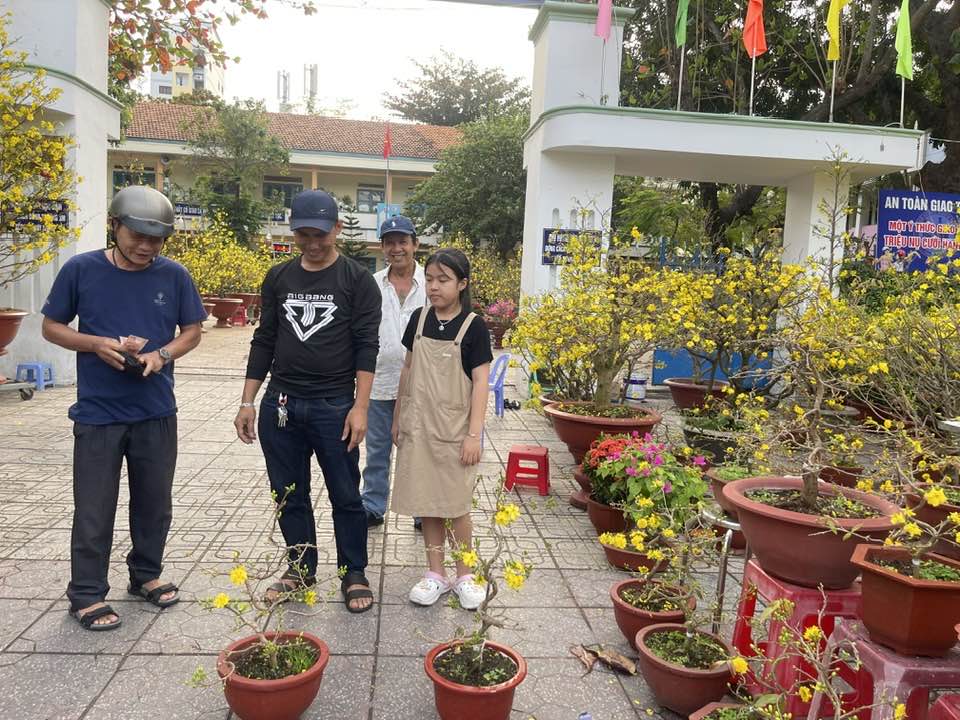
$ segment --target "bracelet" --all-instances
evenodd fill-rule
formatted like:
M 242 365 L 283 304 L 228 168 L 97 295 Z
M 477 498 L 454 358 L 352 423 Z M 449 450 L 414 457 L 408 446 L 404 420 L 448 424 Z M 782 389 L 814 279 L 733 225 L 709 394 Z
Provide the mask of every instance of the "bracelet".
M 255 407 L 255 403 L 253 402 L 241 402 L 240 404 L 240 408 L 251 408 Z
M 473 433 L 468 433 L 468 437 L 474 438 L 475 439 L 479 438 L 479 434 Z

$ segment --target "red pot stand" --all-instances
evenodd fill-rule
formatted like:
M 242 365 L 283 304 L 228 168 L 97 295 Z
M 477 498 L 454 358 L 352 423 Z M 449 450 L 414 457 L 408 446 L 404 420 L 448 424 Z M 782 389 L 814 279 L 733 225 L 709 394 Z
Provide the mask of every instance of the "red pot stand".
M 834 665 L 843 681 L 853 689 L 843 697 L 842 711 L 846 713 L 873 703 L 875 698 L 895 698 L 905 703 L 909 720 L 932 720 L 934 713 L 929 711 L 930 689 L 939 688 L 960 689 L 960 649 L 954 647 L 947 656 L 939 658 L 904 656 L 871 641 L 862 623 L 846 621 L 837 625 L 827 646 L 827 657 L 833 658 L 836 645 L 845 641 L 855 645 L 862 666 L 858 670 L 839 659 L 834 659 Z M 874 711 L 866 710 L 858 713 L 860 720 L 891 720 L 894 715 L 892 706 L 884 705 Z M 824 700 L 821 693 L 815 693 L 810 705 L 810 717 L 823 716 L 820 705 Z M 956 704 L 951 704 L 953 715 L 941 715 L 947 708 L 941 706 L 937 711 L 937 717 L 959 717 Z
M 801 632 L 805 629 L 816 624 L 824 600 L 820 589 L 794 585 L 766 573 L 754 560 L 750 560 L 745 567 L 732 642 L 743 657 L 756 657 L 754 643 L 768 660 L 763 671 L 777 687 L 789 688 L 814 677 L 813 671 L 805 663 L 785 662 L 772 662 L 786 653 L 778 639 L 784 625 Z M 836 618 L 858 619 L 861 605 L 860 582 L 849 588 L 838 590 L 823 590 L 826 602 L 821 629 L 825 638 L 829 637 L 834 630 Z M 758 597 L 762 599 L 765 606 L 783 598 L 794 603 L 794 614 L 787 623 L 771 621 L 767 639 L 754 639 L 749 621 L 755 616 Z M 791 713 L 795 719 L 807 716 L 810 705 L 793 695 L 787 698 L 785 711 Z M 740 681 L 753 694 L 763 693 L 764 689 L 751 671 Z M 827 702 L 820 715 L 810 712 L 809 718 L 833 716 L 832 709 Z
M 941 695 L 931 708 L 929 714 L 929 720 L 960 720 L 960 694 L 951 693 L 949 694 Z
M 542 446 L 524 445 L 513 445 L 509 451 L 504 488 L 509 491 L 516 485 L 523 485 L 537 487 L 540 496 L 548 496 L 550 487 L 549 456 L 548 449 Z

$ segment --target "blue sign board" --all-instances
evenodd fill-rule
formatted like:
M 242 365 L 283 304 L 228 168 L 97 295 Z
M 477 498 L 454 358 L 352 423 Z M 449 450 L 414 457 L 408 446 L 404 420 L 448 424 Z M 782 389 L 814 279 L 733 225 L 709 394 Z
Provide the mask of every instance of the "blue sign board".
M 600 232 L 596 230 L 562 229 L 555 228 L 543 228 L 541 260 L 541 265 L 560 265 L 569 255 L 567 248 L 570 238 L 580 235 L 590 235 L 600 239 Z
M 943 255 L 950 250 L 960 250 L 958 239 L 958 218 L 960 214 L 960 195 L 904 190 L 880 190 L 879 203 L 876 254 L 882 268 L 892 266 L 900 270 L 917 271 L 926 269 L 928 258 Z

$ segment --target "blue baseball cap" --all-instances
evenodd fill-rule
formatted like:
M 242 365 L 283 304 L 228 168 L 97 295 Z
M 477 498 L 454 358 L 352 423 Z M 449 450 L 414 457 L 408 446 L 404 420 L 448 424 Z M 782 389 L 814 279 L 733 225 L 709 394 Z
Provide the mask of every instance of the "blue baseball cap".
M 319 190 L 308 190 L 297 194 L 293 199 L 291 205 L 290 227 L 291 231 L 303 228 L 309 228 L 318 229 L 324 232 L 330 232 L 338 221 L 338 203 L 329 193 Z
M 386 234 L 393 233 L 400 233 L 409 235 L 416 239 L 417 235 L 413 222 L 409 218 L 399 215 L 386 219 L 380 226 L 379 236 L 381 240 Z

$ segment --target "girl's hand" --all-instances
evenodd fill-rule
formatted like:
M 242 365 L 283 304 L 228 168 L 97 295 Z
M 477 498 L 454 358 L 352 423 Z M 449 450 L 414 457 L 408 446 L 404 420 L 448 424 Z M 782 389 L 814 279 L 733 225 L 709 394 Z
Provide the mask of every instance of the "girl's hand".
M 399 448 L 399 427 L 396 421 L 392 425 L 391 432 L 393 444 Z
M 472 466 L 479 463 L 481 454 L 481 443 L 479 438 L 467 436 L 464 440 L 462 444 L 460 461 L 465 466 Z

